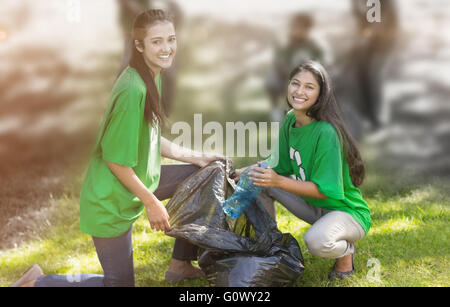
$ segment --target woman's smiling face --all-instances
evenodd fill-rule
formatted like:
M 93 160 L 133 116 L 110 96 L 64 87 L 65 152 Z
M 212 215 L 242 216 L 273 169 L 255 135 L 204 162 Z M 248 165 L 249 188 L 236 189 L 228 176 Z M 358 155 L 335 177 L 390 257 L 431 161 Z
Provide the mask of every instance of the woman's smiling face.
M 290 81 L 287 92 L 287 98 L 289 103 L 295 111 L 299 111 L 305 113 L 317 100 L 320 94 L 320 86 L 313 74 L 306 70 L 304 70 L 297 73 Z
M 177 48 L 177 44 L 174 27 L 171 22 L 157 22 L 148 28 L 146 36 L 143 41 L 143 48 L 137 48 L 142 53 L 145 61 L 153 72 L 155 76 L 159 74 L 161 70 L 169 68 L 172 64 Z

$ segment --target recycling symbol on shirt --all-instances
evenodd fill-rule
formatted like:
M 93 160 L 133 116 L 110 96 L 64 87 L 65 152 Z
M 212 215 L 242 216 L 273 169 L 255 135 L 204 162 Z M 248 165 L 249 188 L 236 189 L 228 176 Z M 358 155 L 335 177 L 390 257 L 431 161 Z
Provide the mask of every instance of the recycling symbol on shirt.
M 301 167 L 302 163 L 301 157 L 299 151 L 298 151 L 292 147 L 290 147 L 290 158 L 291 160 L 295 160 L 299 169 L 299 176 L 296 175 L 296 179 L 298 180 L 305 181 L 306 177 L 305 174 L 305 170 Z

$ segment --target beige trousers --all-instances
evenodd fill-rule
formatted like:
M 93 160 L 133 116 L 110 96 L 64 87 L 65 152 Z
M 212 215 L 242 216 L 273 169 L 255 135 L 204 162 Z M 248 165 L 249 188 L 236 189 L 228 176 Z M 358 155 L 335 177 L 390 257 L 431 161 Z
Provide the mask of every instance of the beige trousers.
M 274 200 L 276 200 L 298 218 L 312 225 L 304 236 L 305 243 L 309 251 L 314 255 L 319 257 L 336 259 L 355 253 L 355 242 L 359 241 L 365 236 L 365 232 L 361 225 L 348 213 L 340 211 L 331 211 L 316 207 L 304 201 L 303 199 L 296 195 L 277 188 L 264 188 L 259 196 L 258 196 L 266 209 L 273 218 L 276 216 L 275 211 Z

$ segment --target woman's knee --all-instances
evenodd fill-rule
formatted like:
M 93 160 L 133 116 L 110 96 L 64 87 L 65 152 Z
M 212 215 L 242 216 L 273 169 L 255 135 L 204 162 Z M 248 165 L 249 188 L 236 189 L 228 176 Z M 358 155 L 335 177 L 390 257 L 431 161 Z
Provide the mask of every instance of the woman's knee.
M 316 232 L 312 231 L 308 231 L 305 236 L 304 240 L 307 247 L 311 254 L 318 257 L 325 258 L 336 258 L 334 253 L 336 243 L 331 240 L 327 238 L 323 234 Z

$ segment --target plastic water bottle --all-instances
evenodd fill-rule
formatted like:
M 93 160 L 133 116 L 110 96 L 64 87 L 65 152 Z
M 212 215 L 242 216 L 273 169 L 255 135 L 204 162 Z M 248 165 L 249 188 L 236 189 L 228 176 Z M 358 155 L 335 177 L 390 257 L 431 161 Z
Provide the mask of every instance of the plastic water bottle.
M 255 197 L 259 194 L 263 187 L 253 185 L 253 181 L 248 178 L 248 174 L 251 170 L 251 167 L 246 168 L 241 175 L 238 183 L 233 194 L 222 204 L 222 208 L 225 214 L 232 218 L 236 218 L 240 217 Z M 264 160 L 260 165 L 261 168 L 268 168 L 268 163 Z M 255 169 L 253 172 L 257 172 Z

